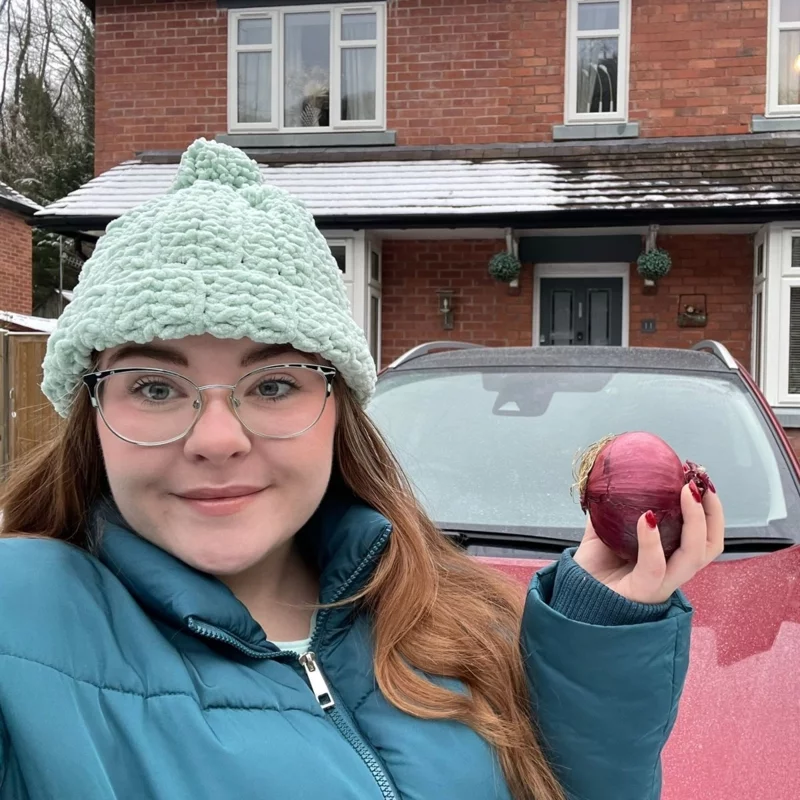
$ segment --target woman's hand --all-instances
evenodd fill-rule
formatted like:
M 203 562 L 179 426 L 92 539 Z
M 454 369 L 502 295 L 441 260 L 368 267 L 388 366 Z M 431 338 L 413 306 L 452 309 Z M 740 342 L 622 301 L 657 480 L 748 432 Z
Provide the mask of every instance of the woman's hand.
M 667 562 L 657 527 L 651 527 L 645 514 L 640 517 L 637 529 L 639 549 L 636 564 L 627 562 L 612 552 L 597 536 L 589 518 L 584 536 L 574 558 L 580 566 L 608 587 L 632 601 L 649 604 L 663 603 L 682 585 L 718 556 L 724 549 L 724 519 L 722 505 L 716 493 L 708 490 L 700 503 L 694 498 L 691 484 L 682 489 L 681 502 L 684 522 L 680 546 Z

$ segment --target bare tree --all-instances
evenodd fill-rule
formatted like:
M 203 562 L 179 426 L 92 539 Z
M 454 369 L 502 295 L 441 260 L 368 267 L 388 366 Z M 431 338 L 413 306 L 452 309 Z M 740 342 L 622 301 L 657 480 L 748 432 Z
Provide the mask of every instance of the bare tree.
M 94 29 L 90 15 L 80 0 L 0 0 L 0 120 L 0 179 L 43 205 L 60 198 L 90 179 L 93 170 L 94 86 Z M 37 299 L 44 299 L 58 283 L 58 238 L 37 230 L 34 237 L 34 282 Z M 67 275 L 67 289 L 74 283 L 74 275 Z

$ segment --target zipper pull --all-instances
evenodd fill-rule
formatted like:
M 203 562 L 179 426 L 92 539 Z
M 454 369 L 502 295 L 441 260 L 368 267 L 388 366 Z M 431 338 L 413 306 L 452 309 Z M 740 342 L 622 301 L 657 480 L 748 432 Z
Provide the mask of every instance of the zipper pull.
M 331 692 L 316 660 L 316 655 L 311 651 L 300 656 L 299 661 L 305 671 L 309 681 L 311 688 L 323 710 L 328 710 L 334 707 L 335 703 Z

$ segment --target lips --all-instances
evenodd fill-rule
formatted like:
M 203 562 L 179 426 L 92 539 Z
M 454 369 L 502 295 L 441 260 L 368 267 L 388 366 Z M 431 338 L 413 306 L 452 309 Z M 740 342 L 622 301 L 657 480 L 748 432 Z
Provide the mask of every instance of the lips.
M 178 497 L 190 500 L 221 500 L 248 496 L 260 492 L 265 487 L 249 486 L 226 486 L 224 487 L 203 487 L 185 491 L 175 492 Z
M 260 487 L 241 485 L 231 485 L 216 487 L 200 487 L 174 494 L 180 503 L 193 513 L 208 517 L 225 517 L 234 516 L 255 504 L 263 495 L 267 491 L 267 487 Z

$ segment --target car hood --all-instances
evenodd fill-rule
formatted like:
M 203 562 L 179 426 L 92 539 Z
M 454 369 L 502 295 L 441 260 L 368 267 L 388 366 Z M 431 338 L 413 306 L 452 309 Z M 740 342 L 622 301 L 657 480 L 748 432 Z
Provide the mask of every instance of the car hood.
M 753 800 L 757 798 L 796 800 L 800 795 L 800 587 L 800 545 L 778 552 L 749 558 L 717 561 L 702 571 L 683 588 L 695 608 L 690 666 L 676 726 L 664 752 L 664 780 L 662 800 Z M 534 571 L 548 562 L 511 559 L 483 559 L 527 586 Z

